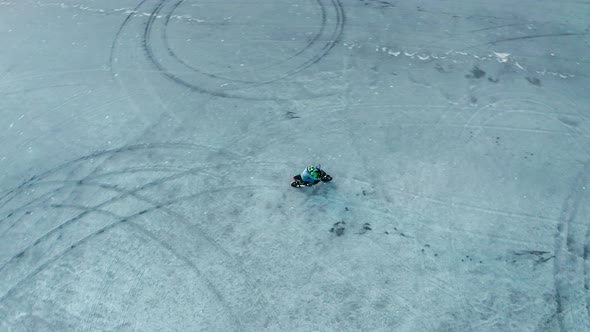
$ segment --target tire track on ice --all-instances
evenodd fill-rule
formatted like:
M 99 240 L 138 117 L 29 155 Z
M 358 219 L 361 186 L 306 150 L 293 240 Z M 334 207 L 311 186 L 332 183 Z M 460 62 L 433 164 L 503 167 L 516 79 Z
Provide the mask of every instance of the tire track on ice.
M 556 310 L 555 313 L 545 324 L 549 324 L 554 317 L 557 318 L 558 324 L 561 331 L 567 331 L 565 318 L 565 314 L 572 311 L 568 302 L 571 298 L 571 280 L 573 276 L 571 274 L 574 261 L 570 258 L 575 258 L 576 253 L 574 236 L 575 235 L 569 226 L 578 218 L 578 211 L 585 197 L 585 190 L 583 189 L 590 178 L 590 161 L 587 161 L 582 169 L 576 176 L 570 188 L 570 191 L 564 202 L 557 227 L 557 232 L 555 236 L 554 282 Z M 586 300 L 586 311 L 590 313 L 590 303 Z M 588 279 L 586 274 L 583 279 Z

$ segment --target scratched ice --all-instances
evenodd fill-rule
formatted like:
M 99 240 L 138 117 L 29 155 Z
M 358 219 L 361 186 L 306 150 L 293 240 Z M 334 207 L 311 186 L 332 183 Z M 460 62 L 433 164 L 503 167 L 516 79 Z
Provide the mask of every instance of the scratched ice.
M 590 79 L 590 29 L 587 2 L 538 0 L 477 2 L 462 0 L 408 2 L 389 0 L 208 0 L 16 0 L 0 2 L 0 159 L 0 331 L 590 331 L 590 323 Z M 291 188 L 291 177 L 312 164 L 321 164 L 335 180 L 309 188 Z

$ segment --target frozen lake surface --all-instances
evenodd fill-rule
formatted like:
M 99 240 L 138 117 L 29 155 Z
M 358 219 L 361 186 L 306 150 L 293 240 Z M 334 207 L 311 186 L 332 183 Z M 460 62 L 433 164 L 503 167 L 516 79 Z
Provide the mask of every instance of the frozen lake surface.
M 590 1 L 346 0 L 9 0 L 0 2 L 0 174 L 0 331 L 590 331 Z M 312 164 L 320 164 L 335 180 L 309 188 L 291 188 L 291 177 Z

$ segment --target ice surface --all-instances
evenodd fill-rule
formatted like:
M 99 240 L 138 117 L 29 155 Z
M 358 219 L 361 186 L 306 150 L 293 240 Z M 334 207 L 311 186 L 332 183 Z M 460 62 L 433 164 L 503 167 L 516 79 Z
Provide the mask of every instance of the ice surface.
M 589 3 L 584 1 L 350 0 L 93 0 L 17 0 L 0 2 L 0 170 L 0 331 L 590 331 L 590 42 Z M 307 165 L 321 163 L 335 181 L 304 189 L 290 188 L 290 179 Z

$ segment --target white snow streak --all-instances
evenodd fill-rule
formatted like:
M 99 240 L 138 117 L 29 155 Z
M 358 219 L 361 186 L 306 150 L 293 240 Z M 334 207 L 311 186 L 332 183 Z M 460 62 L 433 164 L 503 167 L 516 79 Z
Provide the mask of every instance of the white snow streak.
M 102 14 L 106 15 L 109 14 L 116 14 L 129 15 L 131 14 L 135 17 L 150 17 L 153 15 L 151 13 L 139 12 L 131 9 L 125 8 L 120 8 L 109 10 L 104 9 L 100 8 L 95 8 L 83 5 L 77 4 L 70 5 L 63 3 L 44 3 L 38 2 L 35 6 L 42 7 L 58 7 L 64 9 L 75 9 L 88 12 Z M 202 23 L 206 20 L 195 18 L 189 15 L 173 15 L 169 18 L 179 21 L 189 21 L 193 22 Z M 0 5 L 11 5 L 17 3 L 4 2 L 0 2 Z M 162 15 L 158 15 L 154 17 L 161 20 Z
M 384 53 L 391 56 L 397 57 L 401 55 L 411 59 L 417 59 L 421 61 L 427 61 L 433 59 L 445 59 L 454 55 L 455 59 L 451 58 L 454 63 L 457 63 L 456 57 L 471 57 L 483 61 L 488 61 L 495 60 L 501 63 L 510 64 L 524 71 L 528 70 L 518 62 L 514 60 L 512 54 L 500 52 L 492 52 L 486 55 L 471 54 L 466 52 L 451 50 L 445 52 L 441 54 L 430 53 L 423 53 L 416 51 L 412 52 L 401 50 L 390 49 L 389 47 L 379 46 L 375 46 L 375 52 Z M 540 71 L 535 72 L 542 75 L 550 75 L 562 78 L 572 78 L 576 76 L 572 74 L 552 72 L 546 70 Z M 359 44 L 351 44 L 343 43 L 350 49 L 354 49 L 348 45 L 354 45 L 354 48 L 360 48 Z

